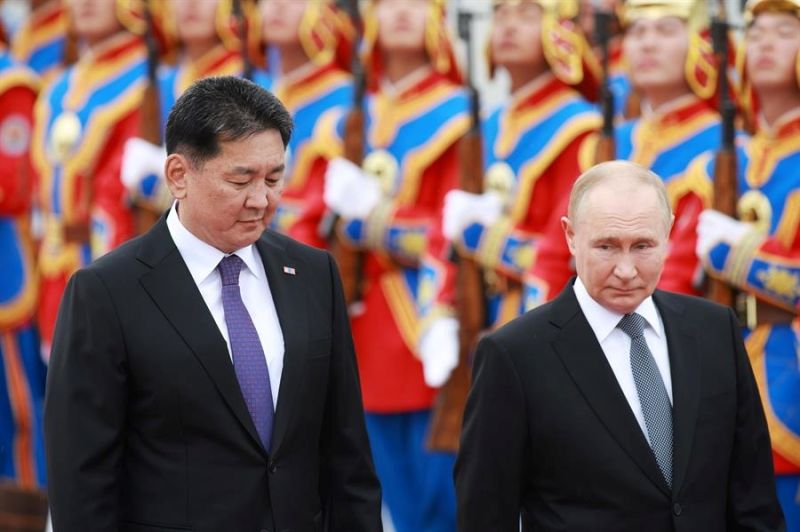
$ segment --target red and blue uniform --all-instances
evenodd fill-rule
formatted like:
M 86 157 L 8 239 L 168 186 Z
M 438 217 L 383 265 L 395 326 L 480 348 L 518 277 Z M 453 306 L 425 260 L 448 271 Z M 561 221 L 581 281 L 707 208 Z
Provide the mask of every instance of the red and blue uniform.
M 30 214 L 33 184 L 33 174 L 29 157 L 34 104 L 39 87 L 39 80 L 33 71 L 14 62 L 5 48 L 0 45 L 0 273 L 0 390 L 0 482 L 7 479 L 24 488 L 35 489 L 45 487 L 45 461 L 42 432 L 42 411 L 46 371 L 40 353 L 35 321 L 38 287 L 30 227 Z

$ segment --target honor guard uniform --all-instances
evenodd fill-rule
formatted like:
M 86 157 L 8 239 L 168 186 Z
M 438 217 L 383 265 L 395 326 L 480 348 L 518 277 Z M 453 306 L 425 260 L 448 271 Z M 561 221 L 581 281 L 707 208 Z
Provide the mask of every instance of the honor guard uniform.
M 737 288 L 745 324 L 745 342 L 770 430 L 778 494 L 789 531 L 800 531 L 800 317 L 800 138 L 800 0 L 750 0 L 746 6 L 745 51 L 741 58 L 744 98 L 757 126 L 756 134 L 738 151 L 738 221 L 712 209 L 702 213 L 698 227 L 697 251 L 708 274 Z M 691 168 L 708 181 L 715 171 L 713 154 L 707 154 Z
M 483 270 L 487 288 L 487 327 L 497 327 L 522 313 L 521 288 L 523 276 L 536 259 L 539 238 L 549 226 L 558 224 L 565 211 L 559 208 L 569 194 L 574 180 L 593 163 L 593 144 L 587 141 L 601 126 L 601 117 L 579 91 L 593 97 L 596 91 L 599 69 L 581 32 L 571 21 L 577 11 L 577 3 L 546 0 L 495 0 L 490 47 L 490 72 L 500 66 L 508 71 L 513 84 L 509 101 L 488 114 L 481 124 L 484 171 L 484 193 L 480 195 L 454 190 L 447 195 L 443 218 L 444 235 L 463 255 L 473 258 Z M 435 249 L 425 255 L 420 292 L 420 306 L 424 317 L 420 349 L 429 385 L 441 386 L 457 362 L 458 351 L 457 326 L 454 316 L 454 267 L 444 252 Z M 537 47 L 527 43 L 536 39 Z
M 631 78 L 643 97 L 641 117 L 622 124 L 615 131 L 616 157 L 638 163 L 652 170 L 664 179 L 675 218 L 669 241 L 670 252 L 659 285 L 661 289 L 691 294 L 700 294 L 701 269 L 695 251 L 697 217 L 710 200 L 711 184 L 686 172 L 691 162 L 703 152 L 717 149 L 721 143 L 721 124 L 719 111 L 715 108 L 718 72 L 710 38 L 705 0 L 628 0 L 622 13 L 625 32 L 623 47 Z M 526 308 L 533 308 L 558 293 L 574 271 L 562 267 L 570 262 L 570 253 L 559 227 L 543 244 L 541 253 L 546 255 L 534 267 L 526 282 Z
M 15 34 L 11 46 L 12 53 L 16 60 L 26 65 L 37 73 L 46 83 L 68 64 L 74 62 L 76 54 L 74 36 L 70 36 L 68 30 L 69 22 L 63 0 L 40 0 L 31 2 L 32 6 L 31 12 Z
M 42 405 L 45 381 L 45 367 L 41 358 L 35 320 L 38 287 L 34 262 L 34 251 L 30 233 L 30 210 L 32 197 L 33 177 L 29 156 L 34 104 L 40 81 L 33 71 L 15 62 L 6 46 L 0 42 L 0 273 L 0 394 L 0 482 L 9 481 L 26 490 L 43 489 L 45 485 L 45 465 L 42 432 Z
M 34 166 L 40 181 L 40 195 L 44 232 L 39 257 L 41 279 L 40 324 L 44 354 L 48 355 L 57 312 L 63 290 L 70 274 L 130 238 L 133 233 L 133 222 L 125 188 L 120 179 L 121 156 L 125 141 L 139 132 L 139 111 L 147 77 L 147 53 L 142 37 L 144 26 L 140 4 L 123 0 L 77 0 L 68 4 L 79 41 L 86 43 L 86 48 L 77 62 L 55 78 L 40 96 L 36 106 L 31 152 Z M 92 4 L 90 10 L 81 7 L 88 2 Z
M 323 247 L 327 244 L 320 235 L 318 228 L 325 209 L 323 198 L 324 176 L 328 164 L 319 144 L 314 141 L 314 131 L 321 116 L 333 108 L 343 109 L 353 104 L 353 84 L 349 72 L 356 31 L 351 19 L 331 0 L 261 0 L 263 19 L 263 37 L 267 45 L 268 66 L 273 82 L 271 89 L 292 114 L 295 127 L 287 149 L 284 185 L 281 201 L 270 223 L 272 228 L 310 245 Z
M 336 231 L 341 244 L 362 253 L 361 301 L 351 318 L 369 436 L 384 496 L 397 531 L 455 531 L 455 497 L 452 479 L 453 455 L 426 451 L 424 440 L 436 391 L 426 385 L 417 352 L 419 319 L 416 300 L 420 261 L 431 228 L 439 225 L 444 196 L 458 182 L 457 142 L 469 128 L 468 104 L 445 25 L 445 2 L 438 0 L 369 0 L 364 18 L 364 62 L 369 89 L 364 104 L 364 159 L 361 167 L 339 158 L 332 160 L 326 170 L 324 199 L 329 208 L 341 217 Z M 318 126 L 320 145 L 328 148 L 328 159 L 342 156 L 346 121 L 344 111 L 334 110 L 325 115 Z
M 197 3 L 180 0 L 171 0 L 162 4 L 149 4 L 153 6 L 162 6 L 157 18 L 163 21 L 164 33 L 177 49 L 177 63 L 160 65 L 157 71 L 157 96 L 161 135 L 159 139 L 144 139 L 139 136 L 129 139 L 125 144 L 121 176 L 132 200 L 139 207 L 158 214 L 169 208 L 173 200 L 163 176 L 166 152 L 162 142 L 168 116 L 176 100 L 194 82 L 207 77 L 233 75 L 243 77 L 248 70 L 255 82 L 269 86 L 270 80 L 264 73 L 255 74 L 254 65 L 261 63 L 259 14 L 255 3 L 245 1 L 241 3 L 241 21 L 234 9 L 234 0 L 205 0 Z M 247 47 L 242 46 L 243 32 L 248 41 Z M 242 32 L 242 20 L 246 29 Z

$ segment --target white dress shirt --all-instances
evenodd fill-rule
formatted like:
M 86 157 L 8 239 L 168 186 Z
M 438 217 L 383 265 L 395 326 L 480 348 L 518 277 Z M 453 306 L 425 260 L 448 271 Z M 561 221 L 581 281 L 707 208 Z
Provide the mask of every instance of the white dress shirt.
M 574 291 L 580 307 L 595 335 L 642 431 L 649 442 L 646 426 L 630 363 L 631 338 L 617 326 L 623 315 L 609 310 L 602 306 L 590 296 L 581 280 L 577 278 L 573 286 Z M 672 404 L 672 395 L 671 374 L 666 337 L 663 323 L 652 298 L 648 296 L 635 311 L 645 319 L 644 337 L 656 363 L 670 401 Z
M 284 358 L 284 341 L 277 313 L 262 260 L 254 244 L 233 252 L 245 262 L 239 277 L 240 294 L 255 327 L 264 352 L 268 368 L 274 409 L 277 403 Z M 220 332 L 225 340 L 229 356 L 232 357 L 222 298 L 222 279 L 217 267 L 226 254 L 198 238 L 185 227 L 180 220 L 174 204 L 167 216 L 168 230 Z

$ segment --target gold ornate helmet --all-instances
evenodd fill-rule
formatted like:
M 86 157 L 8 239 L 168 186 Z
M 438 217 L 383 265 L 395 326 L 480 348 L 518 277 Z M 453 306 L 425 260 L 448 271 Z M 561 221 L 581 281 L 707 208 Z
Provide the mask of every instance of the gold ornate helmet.
M 493 0 L 493 5 L 510 4 L 519 4 L 523 2 L 529 2 L 539 5 L 542 9 L 542 26 L 541 31 L 542 47 L 545 59 L 552 73 L 561 81 L 576 88 L 589 100 L 597 101 L 599 82 L 602 75 L 600 65 L 580 27 L 577 23 L 580 7 L 578 0 Z M 490 75 L 494 74 L 495 67 L 489 44 L 487 51 Z
M 718 75 L 710 31 L 710 19 L 707 7 L 708 0 L 626 0 L 622 10 L 622 27 L 627 28 L 637 20 L 646 19 L 654 19 L 671 16 L 685 20 L 689 30 L 689 38 L 688 51 L 684 68 L 686 81 L 693 92 L 703 100 L 714 100 L 717 90 Z
M 431 64 L 435 71 L 448 78 L 455 83 L 462 84 L 462 76 L 455 57 L 452 38 L 446 24 L 446 13 L 445 0 L 429 0 L 429 12 L 426 18 L 425 37 L 425 49 Z M 369 90 L 375 90 L 383 72 L 383 62 L 378 44 L 378 23 L 375 11 L 375 0 L 370 0 L 363 17 L 364 29 L 362 57 L 368 76 Z
M 321 0 L 314 2 L 310 2 L 305 9 L 298 30 L 298 35 L 302 46 L 309 58 L 316 63 L 322 65 L 333 62 L 341 69 L 350 70 L 353 45 L 356 35 L 356 30 L 353 22 L 347 14 L 337 6 L 333 0 Z
M 800 19 L 800 0 L 748 0 L 745 6 L 744 17 L 745 27 L 749 27 L 760 14 L 767 12 L 775 12 L 791 14 Z M 739 50 L 736 63 L 741 82 L 741 95 L 744 109 L 751 124 L 756 124 L 755 119 L 759 111 L 758 98 L 746 74 L 746 47 L 742 46 Z M 795 60 L 796 82 L 800 88 L 800 51 Z

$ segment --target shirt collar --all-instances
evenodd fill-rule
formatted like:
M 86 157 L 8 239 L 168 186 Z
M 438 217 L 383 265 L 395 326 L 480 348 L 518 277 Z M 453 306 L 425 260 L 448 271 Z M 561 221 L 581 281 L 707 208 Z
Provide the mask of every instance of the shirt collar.
M 579 277 L 574 282 L 573 289 L 579 305 L 597 338 L 601 345 L 617 326 L 623 315 L 605 308 L 591 297 Z M 653 300 L 649 295 L 637 308 L 635 312 L 644 318 L 648 326 L 661 338 L 663 332 L 663 327 Z
M 188 268 L 196 284 L 200 286 L 217 267 L 219 263 L 227 254 L 198 238 L 185 227 L 178 216 L 177 209 L 179 203 L 175 202 L 169 212 L 166 220 L 169 232 Z M 261 278 L 262 269 L 258 268 L 257 251 L 255 245 L 251 244 L 232 253 L 241 258 L 248 270 L 257 278 Z

